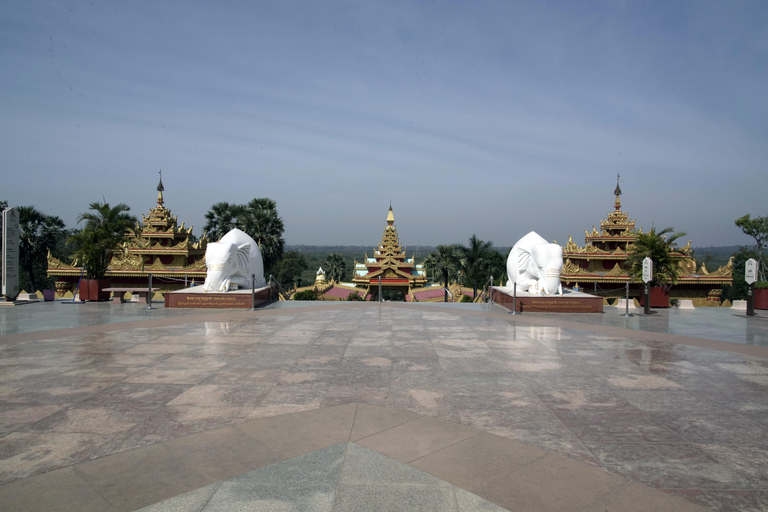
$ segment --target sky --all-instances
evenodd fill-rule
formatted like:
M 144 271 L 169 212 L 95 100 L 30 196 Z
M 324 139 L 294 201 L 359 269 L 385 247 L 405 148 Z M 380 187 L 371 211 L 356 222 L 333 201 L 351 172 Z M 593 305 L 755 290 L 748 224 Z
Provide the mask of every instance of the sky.
M 139 218 L 155 205 L 160 169 L 165 189 L 165 206 L 199 237 L 209 207 L 221 201 L 241 204 L 259 196 L 275 199 L 289 245 L 375 245 L 380 241 L 390 203 L 403 246 L 465 243 L 473 234 L 507 248 L 531 230 L 564 245 L 570 234 L 577 243 L 613 209 L 613 192 L 620 174 L 622 208 L 645 229 L 667 227 L 686 232 L 694 247 L 752 244 L 733 222 L 743 215 L 768 216 L 768 1 L 750 1 L 431 1 L 195 1 L 109 2 L 5 0 L 0 17 L 0 199 L 60 216 L 70 228 L 92 202 L 126 203 Z

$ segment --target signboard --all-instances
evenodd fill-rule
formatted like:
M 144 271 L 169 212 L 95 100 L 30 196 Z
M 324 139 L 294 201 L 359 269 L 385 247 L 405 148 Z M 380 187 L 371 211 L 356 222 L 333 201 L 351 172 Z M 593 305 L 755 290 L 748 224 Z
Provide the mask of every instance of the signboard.
M 642 279 L 644 283 L 648 283 L 652 280 L 653 274 L 653 262 L 649 257 L 645 257 L 643 261 L 642 274 Z
M 2 242 L 2 294 L 11 299 L 15 299 L 19 292 L 19 223 L 18 214 L 15 208 L 11 207 L 3 211 L 2 218 L 3 239 Z
M 747 284 L 753 284 L 757 279 L 759 264 L 754 258 L 751 258 L 745 262 L 745 280 Z

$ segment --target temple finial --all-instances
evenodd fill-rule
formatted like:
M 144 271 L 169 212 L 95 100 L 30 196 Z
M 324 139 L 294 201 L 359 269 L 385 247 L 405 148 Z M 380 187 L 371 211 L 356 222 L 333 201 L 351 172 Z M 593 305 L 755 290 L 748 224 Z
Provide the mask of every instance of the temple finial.
M 160 174 L 160 178 L 159 183 L 157 187 L 158 195 L 157 203 L 161 206 L 164 204 L 163 195 L 164 187 L 162 181 L 162 172 L 160 169 L 159 174 Z
M 622 192 L 619 185 L 620 176 L 621 175 L 617 173 L 617 184 L 614 193 L 616 197 L 615 202 L 615 208 L 618 212 L 619 211 L 621 207 L 620 199 L 619 197 L 622 193 Z
M 389 210 L 387 218 L 387 224 L 391 226 L 392 225 L 394 224 L 394 218 L 391 203 L 390 204 Z

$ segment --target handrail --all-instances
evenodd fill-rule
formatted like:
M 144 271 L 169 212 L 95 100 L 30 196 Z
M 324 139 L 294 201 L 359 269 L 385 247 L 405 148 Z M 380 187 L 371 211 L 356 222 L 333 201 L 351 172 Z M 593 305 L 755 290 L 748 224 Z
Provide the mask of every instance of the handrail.
M 493 276 L 491 275 L 486 285 L 486 286 L 482 289 L 487 290 L 486 297 L 486 303 L 491 304 L 493 303 L 493 295 L 492 297 L 493 289 Z
M 268 285 L 270 289 L 269 294 L 269 298 L 270 302 L 279 301 L 281 295 L 285 297 L 287 291 L 271 274 L 268 281 Z M 277 289 L 277 298 L 273 297 L 273 284 Z

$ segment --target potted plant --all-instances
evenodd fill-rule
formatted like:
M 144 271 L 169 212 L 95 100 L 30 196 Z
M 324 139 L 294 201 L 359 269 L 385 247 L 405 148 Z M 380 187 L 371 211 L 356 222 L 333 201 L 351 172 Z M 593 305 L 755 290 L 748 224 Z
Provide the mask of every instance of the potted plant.
M 73 255 L 74 264 L 84 266 L 87 278 L 82 280 L 79 291 L 81 300 L 109 300 L 109 292 L 102 292 L 103 288 L 109 287 L 112 281 L 106 276 L 110 262 L 113 256 L 127 238 L 129 230 L 136 222 L 136 218 L 129 214 L 130 207 L 122 203 L 112 206 L 105 202 L 90 203 L 90 212 L 83 213 L 78 218 L 78 223 L 85 221 L 86 223 L 83 229 L 75 233 L 70 239 L 75 248 Z
M 676 240 L 687 234 L 682 232 L 673 233 L 673 229 L 669 227 L 657 232 L 654 227 L 647 233 L 635 232 L 636 240 L 629 248 L 629 255 L 626 261 L 632 278 L 639 281 L 642 277 L 642 268 L 644 257 L 650 257 L 653 262 L 652 278 L 649 298 L 651 307 L 669 307 L 669 291 L 672 285 L 676 283 L 682 271 L 678 259 L 673 254 L 676 250 Z M 641 296 L 641 305 L 645 304 L 644 292 Z

